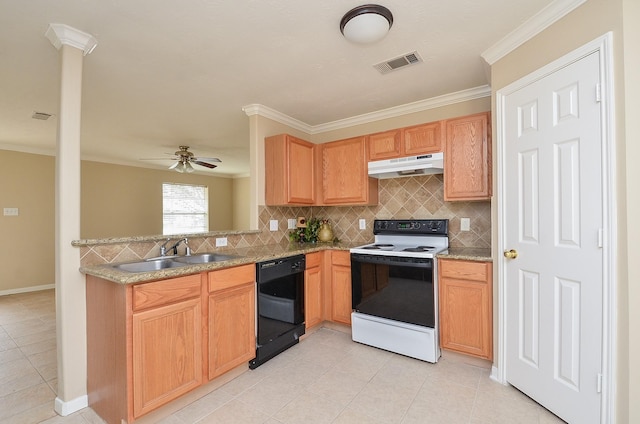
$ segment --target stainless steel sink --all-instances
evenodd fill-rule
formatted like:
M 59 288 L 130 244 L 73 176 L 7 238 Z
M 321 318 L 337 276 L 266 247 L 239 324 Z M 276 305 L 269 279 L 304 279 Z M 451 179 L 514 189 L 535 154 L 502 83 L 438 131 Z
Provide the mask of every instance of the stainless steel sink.
M 173 259 L 174 261 L 179 262 L 186 264 L 197 264 L 217 262 L 230 260 L 236 258 L 236 256 L 222 254 L 212 253 L 203 253 L 201 254 L 195 254 L 188 256 L 180 256 Z
M 122 271 L 131 272 L 146 272 L 157 271 L 170 268 L 182 267 L 187 265 L 187 263 L 176 262 L 175 260 L 167 258 L 162 259 L 148 260 L 136 262 L 124 263 L 116 265 L 113 265 L 114 268 Z

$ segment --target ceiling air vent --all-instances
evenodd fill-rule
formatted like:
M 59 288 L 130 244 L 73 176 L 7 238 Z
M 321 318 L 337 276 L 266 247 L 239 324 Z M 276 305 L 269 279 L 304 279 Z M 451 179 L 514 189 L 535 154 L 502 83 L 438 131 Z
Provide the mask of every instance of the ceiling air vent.
M 34 119 L 43 120 L 47 120 L 53 115 L 45 113 L 41 112 L 36 112 L 34 111 L 33 115 L 32 113 L 32 118 Z
M 416 51 L 382 62 L 373 66 L 382 74 L 386 74 L 388 73 L 410 65 L 414 65 L 423 62 L 421 58 Z

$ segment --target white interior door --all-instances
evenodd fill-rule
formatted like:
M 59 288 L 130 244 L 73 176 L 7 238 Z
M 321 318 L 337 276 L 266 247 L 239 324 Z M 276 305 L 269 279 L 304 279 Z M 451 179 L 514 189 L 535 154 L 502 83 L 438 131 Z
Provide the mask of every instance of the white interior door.
M 517 251 L 517 257 L 504 260 L 504 289 L 506 293 L 506 346 L 505 369 L 507 381 L 568 422 L 584 424 L 600 422 L 601 403 L 599 386 L 601 382 L 603 322 L 603 252 L 602 248 L 603 196 L 601 111 L 598 97 L 600 77 L 599 54 L 593 53 L 504 97 L 504 213 L 503 234 L 504 248 Z

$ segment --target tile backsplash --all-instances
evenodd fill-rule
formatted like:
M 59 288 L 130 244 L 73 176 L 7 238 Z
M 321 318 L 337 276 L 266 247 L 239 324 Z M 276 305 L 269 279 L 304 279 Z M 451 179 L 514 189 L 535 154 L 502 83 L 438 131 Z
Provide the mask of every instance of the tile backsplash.
M 334 235 L 344 242 L 363 244 L 373 241 L 372 225 L 374 219 L 449 219 L 449 238 L 451 247 L 468 247 L 491 248 L 491 209 L 489 201 L 477 202 L 444 202 L 443 197 L 443 175 L 424 176 L 379 180 L 379 204 L 375 206 L 313 207 L 283 207 L 261 206 L 259 210 L 259 230 L 247 232 L 231 232 L 223 235 L 189 236 L 189 244 L 194 253 L 218 250 L 214 239 L 221 236 L 228 237 L 228 248 L 239 248 L 287 242 L 288 238 L 287 219 L 302 217 L 328 218 L 332 224 Z M 81 266 L 88 266 L 107 263 L 128 261 L 157 256 L 159 251 L 159 246 L 165 241 L 163 237 L 157 236 L 118 242 L 109 242 L 84 245 L 80 244 Z M 460 231 L 460 218 L 470 218 L 470 231 Z M 270 231 L 270 220 L 278 220 L 278 230 Z M 359 219 L 366 219 L 366 230 L 359 230 Z
M 422 176 L 379 180 L 379 204 L 375 206 L 315 207 L 279 207 L 265 206 L 260 208 L 260 229 L 268 232 L 270 220 L 276 219 L 279 223 L 279 230 L 271 233 L 271 239 L 283 241 L 289 236 L 286 227 L 287 219 L 301 216 L 306 217 L 328 218 L 331 222 L 335 236 L 344 241 L 359 243 L 367 243 L 373 241 L 372 227 L 374 219 L 449 219 L 449 229 L 450 247 L 468 247 L 491 248 L 491 208 L 490 201 L 469 202 L 444 202 L 443 175 Z M 460 231 L 460 218 L 470 218 L 470 231 Z M 366 219 L 367 230 L 359 230 L 359 219 Z

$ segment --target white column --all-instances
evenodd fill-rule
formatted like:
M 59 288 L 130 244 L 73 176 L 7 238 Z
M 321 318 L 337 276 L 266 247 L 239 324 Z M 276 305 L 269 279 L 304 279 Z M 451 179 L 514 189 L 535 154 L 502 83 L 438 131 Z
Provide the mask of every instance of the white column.
M 60 52 L 61 67 L 60 102 L 57 141 L 55 194 L 55 266 L 57 353 L 58 388 L 55 409 L 58 414 L 64 416 L 88 406 L 87 385 L 86 313 L 85 284 L 83 275 L 79 272 L 80 262 L 79 250 L 71 246 L 72 240 L 80 239 L 80 164 L 81 101 L 83 56 L 91 52 L 97 43 L 92 36 L 65 25 L 51 24 L 45 35 Z

